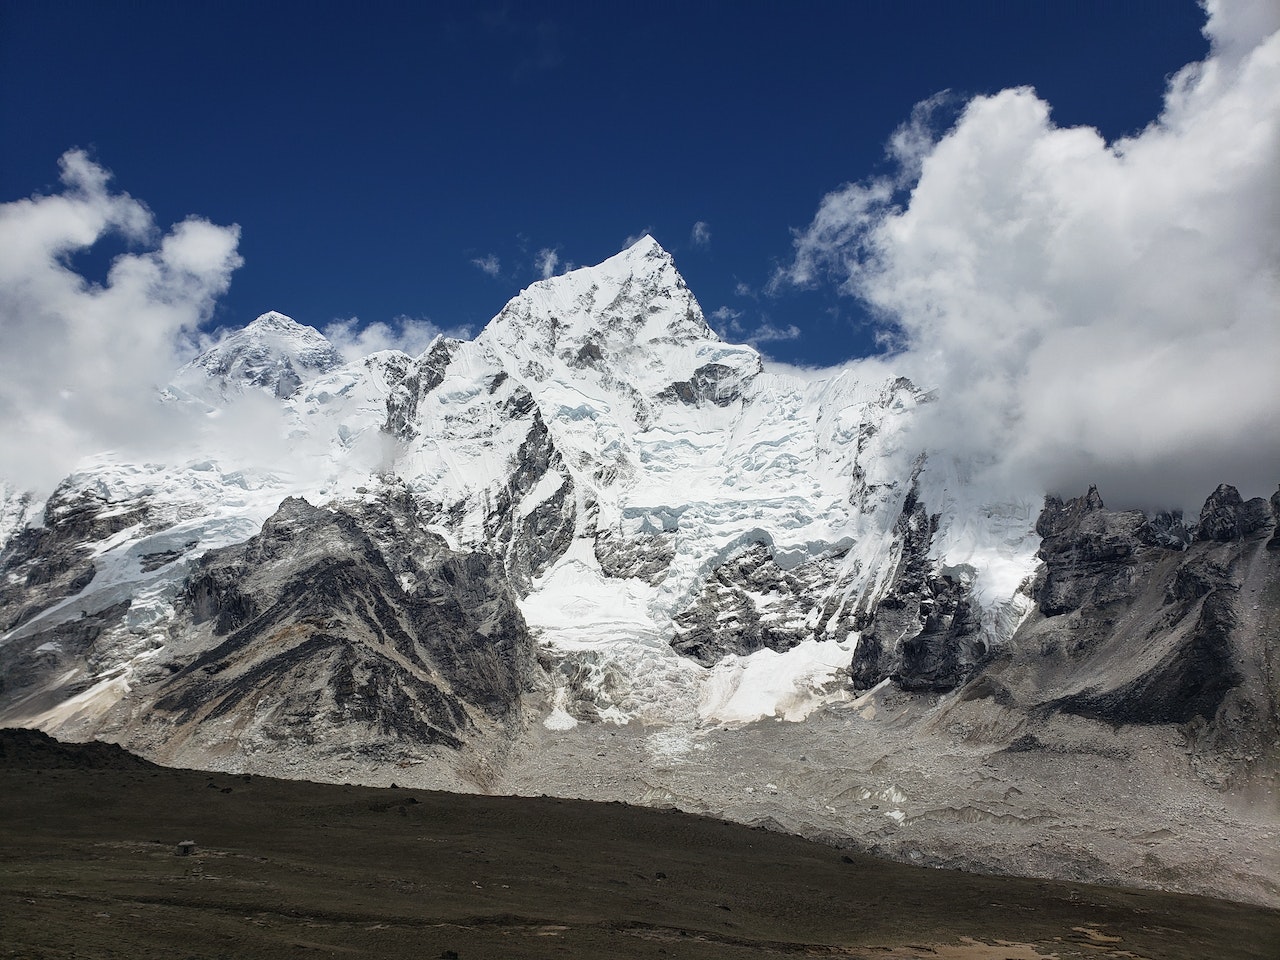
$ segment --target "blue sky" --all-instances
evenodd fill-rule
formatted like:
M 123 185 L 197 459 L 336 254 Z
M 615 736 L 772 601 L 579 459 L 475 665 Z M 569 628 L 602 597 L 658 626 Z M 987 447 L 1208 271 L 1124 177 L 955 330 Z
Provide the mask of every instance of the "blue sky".
M 269 308 L 318 326 L 355 316 L 366 324 L 406 317 L 476 330 L 555 256 L 557 269 L 601 261 L 634 236 L 649 231 L 672 253 L 706 311 L 777 359 L 826 364 L 877 350 L 862 303 L 828 279 L 769 286 L 827 192 L 886 172 L 885 142 L 918 102 L 947 89 L 954 95 L 933 121 L 944 126 L 971 96 L 1033 85 L 1059 126 L 1092 125 L 1108 140 L 1137 131 L 1158 117 L 1168 76 L 1208 53 L 1203 11 L 1192 2 L 981 2 L 536 4 L 430 3 L 76 3 L 16 0 L 0 6 L 0 201 L 57 191 L 58 157 L 77 146 L 114 174 L 113 186 L 147 203 L 162 229 L 192 214 L 239 227 L 242 263 L 214 309 L 213 324 L 240 325 Z M 92 278 L 128 243 L 108 237 L 73 262 Z

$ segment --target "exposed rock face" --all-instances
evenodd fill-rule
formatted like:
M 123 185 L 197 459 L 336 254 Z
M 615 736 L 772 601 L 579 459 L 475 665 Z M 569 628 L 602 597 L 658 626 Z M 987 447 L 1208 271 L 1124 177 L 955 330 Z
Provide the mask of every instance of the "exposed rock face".
M 314 507 L 302 500 L 290 498 L 247 544 L 208 553 L 191 577 L 181 604 L 178 629 L 188 638 L 177 645 L 190 647 L 193 637 L 208 637 L 198 655 L 172 663 L 173 674 L 156 684 L 154 711 L 173 726 L 214 728 L 213 720 L 234 719 L 240 741 L 250 732 L 265 742 L 327 744 L 329 730 L 343 728 L 343 750 L 355 734 L 362 752 L 392 756 L 435 744 L 457 749 L 486 722 L 516 722 L 521 694 L 528 689 L 535 669 L 532 645 L 498 563 L 480 554 L 457 554 L 416 525 L 411 500 L 358 505 L 352 512 Z
M 307 379 L 342 365 L 342 356 L 315 328 L 300 324 L 278 312 L 271 311 L 259 317 L 243 329 L 234 333 L 179 371 L 174 383 L 204 397 L 229 397 L 247 388 L 263 391 L 279 399 L 292 397 Z
M 521 389 L 513 398 L 512 405 L 520 416 L 530 417 L 531 424 L 528 434 L 512 459 L 508 480 L 499 492 L 486 519 L 485 528 L 489 542 L 506 546 L 506 570 L 517 592 L 527 593 L 531 581 L 564 553 L 574 533 L 576 521 L 576 504 L 573 481 L 564 467 L 563 460 L 528 392 Z M 555 490 L 527 510 L 520 504 L 543 482 L 554 486 Z
M 163 529 L 165 522 L 151 516 L 146 502 L 111 503 L 99 493 L 63 485 L 49 498 L 44 511 L 44 525 L 23 529 L 0 550 L 0 635 L 4 635 L 4 669 L 0 671 L 0 696 L 8 707 L 18 705 L 29 714 L 68 696 L 68 689 L 44 692 L 50 677 L 69 674 L 80 664 L 99 665 L 111 658 L 112 650 L 98 648 L 99 638 L 122 620 L 132 604 L 127 591 L 110 591 L 89 601 L 79 599 L 96 577 L 95 546 L 132 527 Z M 68 603 L 76 606 L 62 616 L 42 617 Z M 91 684 L 87 676 L 70 688 L 76 694 Z
M 930 516 L 918 499 L 914 487 L 908 493 L 895 528 L 901 547 L 889 589 L 866 620 L 850 671 L 854 688 L 869 689 L 888 677 L 903 690 L 951 691 L 983 662 L 987 652 L 965 582 L 937 571 L 928 554 L 937 528 L 937 518 Z
M 710 363 L 696 369 L 690 380 L 674 383 L 657 396 L 659 400 L 675 400 L 688 405 L 710 403 L 720 406 L 729 406 L 741 397 L 743 384 L 755 373 L 745 373 L 737 368 L 717 363 Z
M 811 631 L 807 626 L 809 615 L 817 606 L 820 593 L 810 581 L 819 570 L 816 564 L 794 571 L 783 571 L 777 566 L 766 545 L 755 543 L 715 569 L 697 602 L 676 617 L 677 633 L 671 644 L 674 649 L 706 666 L 712 666 L 728 654 L 746 655 L 762 649 L 785 651 L 799 644 Z
M 383 432 L 408 442 L 418 436 L 417 421 L 418 408 L 424 398 L 443 382 L 447 367 L 459 344 L 456 340 L 438 337 L 424 354 L 415 360 L 403 355 L 396 356 L 388 366 L 390 386 L 385 402 L 387 415 L 382 427 Z
M 50 496 L 42 525 L 25 529 L 40 502 L 0 483 L 0 721 L 33 725 L 72 739 L 113 738 L 166 763 L 460 789 L 557 789 L 594 795 L 609 781 L 620 799 L 685 805 L 751 817 L 764 789 L 776 821 L 888 840 L 907 856 L 917 817 L 945 828 L 986 824 L 992 860 L 961 851 L 952 865 L 1004 863 L 1007 825 L 1044 825 L 1063 811 L 1059 760 L 1072 756 L 1098 790 L 1157 741 L 1141 790 L 1176 768 L 1195 796 L 1280 768 L 1276 675 L 1280 629 L 1280 490 L 1268 505 L 1221 486 L 1190 526 L 1178 515 L 1108 510 L 1098 494 L 1039 502 L 974 486 L 970 463 L 930 461 L 911 425 L 932 394 L 861 366 L 818 378 L 765 369 L 751 347 L 724 343 L 710 329 L 668 255 L 650 238 L 600 265 L 532 284 L 472 341 L 438 339 L 418 358 L 388 350 L 343 365 L 318 333 L 279 316 L 264 317 L 190 364 L 165 400 L 176 417 L 259 409 L 279 413 L 279 448 L 265 455 L 186 450 L 160 465 L 103 454 Z M 1003 785 L 970 781 L 982 763 L 1043 787 L 1034 803 Z M 1096 808 L 1073 801 L 1057 830 L 1067 851 Z M 913 788 L 932 798 L 924 808 L 900 792 L 897 772 L 918 763 Z M 927 786 L 933 757 L 952 750 L 947 783 Z M 796 748 L 788 759 L 750 745 L 768 741 Z M 876 788 L 852 784 L 853 754 Z M 1120 796 L 1093 823 L 1133 803 Z
M 1043 538 L 1040 555 L 1046 566 L 1035 596 L 1041 612 L 1048 617 L 1066 614 L 1086 604 L 1096 607 L 1129 598 L 1138 558 L 1134 555 L 1142 543 L 1139 535 L 1147 521 L 1140 511 L 1115 512 L 1106 510 L 1097 488 L 1091 487 L 1086 496 L 1065 502 L 1048 496 L 1036 530 Z
M 509 736 L 523 724 L 522 703 L 541 678 L 531 638 L 518 609 L 501 558 L 453 550 L 429 530 L 416 498 L 389 486 L 380 497 L 318 508 L 299 498 L 286 499 L 257 535 L 239 545 L 209 551 L 191 568 L 168 624 L 167 642 L 130 662 L 128 688 L 113 681 L 129 632 L 119 629 L 132 604 L 128 596 L 113 604 L 111 588 L 76 600 L 93 607 L 85 615 L 49 617 L 44 627 L 40 612 L 95 575 L 94 545 L 123 529 L 149 522 L 146 502 L 127 510 L 109 509 L 89 495 L 51 498 L 44 528 L 28 530 L 10 542 L 4 554 L 6 613 L 18 622 L 5 639 L 2 693 L 8 714 L 47 716 L 65 730 L 77 730 L 76 700 L 67 701 L 67 674 L 84 677 L 72 690 L 86 696 L 93 728 L 169 762 L 206 766 L 223 764 L 269 771 L 285 761 L 331 778 L 337 760 L 416 762 L 431 754 L 441 784 L 482 786 L 496 775 Z M 175 563 L 182 547 L 136 557 L 144 570 Z
M 1049 497 L 1039 521 L 1044 567 L 1035 589 L 1037 612 L 1015 637 L 1009 658 L 992 666 L 988 680 L 1007 681 L 1016 699 L 1044 716 L 1059 711 L 1113 724 L 1180 724 L 1199 746 L 1259 759 L 1276 754 L 1274 735 L 1280 731 L 1279 692 L 1270 666 L 1279 648 L 1280 612 L 1276 607 L 1280 568 L 1265 544 L 1274 522 L 1264 500 L 1244 502 L 1234 488 L 1223 484 L 1206 501 L 1194 541 L 1169 536 L 1170 524 L 1154 526 L 1138 511 L 1108 511 L 1094 488 L 1084 497 L 1064 501 Z
M 675 555 L 675 525 L 670 530 L 662 529 L 647 531 L 642 535 L 626 537 L 610 528 L 597 530 L 593 549 L 597 561 L 606 575 L 618 578 L 637 578 L 651 585 L 656 585 L 662 582 Z
M 1200 515 L 1197 533 L 1199 539 L 1227 542 L 1242 539 L 1274 523 L 1271 507 L 1265 499 L 1255 498 L 1245 502 L 1235 488 L 1227 484 L 1221 484 L 1206 501 Z

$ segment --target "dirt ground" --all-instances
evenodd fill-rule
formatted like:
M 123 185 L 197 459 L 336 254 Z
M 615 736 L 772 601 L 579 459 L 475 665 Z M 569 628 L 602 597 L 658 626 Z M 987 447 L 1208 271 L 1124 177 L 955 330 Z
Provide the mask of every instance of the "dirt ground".
M 1042 958 L 1272 958 L 1280 941 L 1280 912 L 1232 902 L 1156 892 L 971 874 L 878 860 L 791 836 L 678 812 L 549 798 L 490 797 L 336 785 L 165 769 L 36 769 L 30 763 L 0 767 L 0 956 L 31 958 L 155 958 L 400 957 L 429 958 L 834 957 L 954 960 L 1038 960 Z M 197 844 L 191 856 L 178 856 L 175 845 L 187 839 Z

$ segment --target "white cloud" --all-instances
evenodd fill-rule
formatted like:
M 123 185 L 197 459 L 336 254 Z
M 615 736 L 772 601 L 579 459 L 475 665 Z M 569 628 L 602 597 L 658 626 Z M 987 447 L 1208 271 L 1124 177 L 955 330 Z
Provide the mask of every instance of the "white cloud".
M 535 259 L 535 266 L 544 280 L 556 275 L 560 260 L 558 252 L 550 248 L 543 248 L 538 253 Z
M 948 115 L 953 123 L 955 118 L 951 111 L 959 105 L 958 98 L 948 90 L 944 90 L 915 105 L 908 120 L 899 126 L 892 134 L 886 146 L 886 153 L 897 165 L 895 181 L 898 186 L 908 186 L 918 180 L 924 160 L 932 151 L 940 136 L 950 124 L 945 121 Z
M 192 216 L 161 236 L 147 207 L 127 194 L 109 191 L 110 174 L 78 149 L 60 158 L 62 192 L 0 204 L 0 424 L 0 458 L 6 478 L 22 487 L 44 488 L 61 477 L 82 456 L 110 447 L 162 445 L 173 435 L 172 411 L 155 402 L 156 392 L 185 356 L 197 326 L 208 317 L 216 298 L 228 288 L 232 272 L 240 265 L 238 226 L 222 227 Z M 68 267 L 68 257 L 114 234 L 134 249 L 114 258 L 104 285 L 92 284 Z
M 795 324 L 790 324 L 785 327 L 779 327 L 765 320 L 747 335 L 746 342 L 754 346 L 768 342 L 797 340 L 801 335 L 800 329 Z
M 484 273 L 491 277 L 498 277 L 501 272 L 501 266 L 499 258 L 495 254 L 490 254 L 484 257 L 471 259 L 471 263 Z
M 743 322 L 743 312 L 727 306 L 722 306 L 711 312 L 709 318 L 713 327 L 722 338 L 733 342 L 750 344 L 757 347 L 763 343 L 794 340 L 801 336 L 801 330 L 793 324 L 782 327 L 776 326 L 766 318 L 753 328 Z
M 437 336 L 442 335 L 459 339 L 471 339 L 470 327 L 443 329 L 430 320 L 398 316 L 389 323 L 377 321 L 365 325 L 356 317 L 334 320 L 320 331 L 348 362 L 356 360 L 382 350 L 398 350 L 415 357 L 425 351 Z
M 977 464 L 991 484 L 1078 493 L 1093 481 L 1112 502 L 1195 507 L 1220 481 L 1235 483 L 1247 495 L 1268 495 L 1280 478 L 1280 434 L 1275 371 L 1280 369 L 1280 37 L 1280 9 L 1270 3 L 1240 6 L 1208 3 L 1211 56 L 1172 77 L 1161 116 L 1141 133 L 1108 145 L 1093 128 L 1058 128 L 1050 118 L 1050 106 L 1025 87 L 971 100 L 951 129 L 935 143 L 920 124 L 906 126 L 890 148 L 913 187 L 904 197 L 894 176 L 847 185 L 824 198 L 812 223 L 796 236 L 794 259 L 773 283 L 811 284 L 831 278 L 869 304 L 900 351 L 896 363 L 922 386 L 938 388 L 940 398 L 922 428 L 924 442 Z
M 690 236 L 690 239 L 694 246 L 699 247 L 705 247 L 709 245 L 711 240 L 711 231 L 709 225 L 703 221 L 698 221 L 693 225 Z

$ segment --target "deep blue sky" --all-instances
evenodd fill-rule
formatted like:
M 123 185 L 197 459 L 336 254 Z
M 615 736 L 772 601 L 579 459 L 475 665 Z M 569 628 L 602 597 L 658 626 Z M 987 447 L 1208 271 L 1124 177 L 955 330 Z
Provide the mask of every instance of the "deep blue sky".
M 1060 125 L 1089 124 L 1111 140 L 1156 118 L 1167 75 L 1207 53 L 1199 7 L 1175 0 L 1070 2 L 602 3 L 81 3 L 7 0 L 0 4 L 0 201 L 57 189 L 57 159 L 68 147 L 82 146 L 115 175 L 114 185 L 147 202 L 163 227 L 193 213 L 242 227 L 242 266 L 214 316 L 217 324 L 241 325 L 268 308 L 317 326 L 354 315 L 369 323 L 403 315 L 477 329 L 512 295 L 539 276 L 533 258 L 545 247 L 574 264 L 594 263 L 616 252 L 628 236 L 650 231 L 672 254 L 708 313 L 729 305 L 747 326 L 796 324 L 802 337 L 763 345 L 778 360 L 828 364 L 872 349 L 857 303 L 828 289 L 755 298 L 736 291 L 740 283 L 758 292 L 791 250 L 791 229 L 806 226 L 825 192 L 885 169 L 884 142 L 916 102 L 947 88 L 964 97 L 1018 85 L 1034 85 Z M 492 255 L 501 262 L 501 276 L 489 277 L 471 262 Z M 710 243 L 696 247 L 689 234 L 698 220 L 709 225 Z

